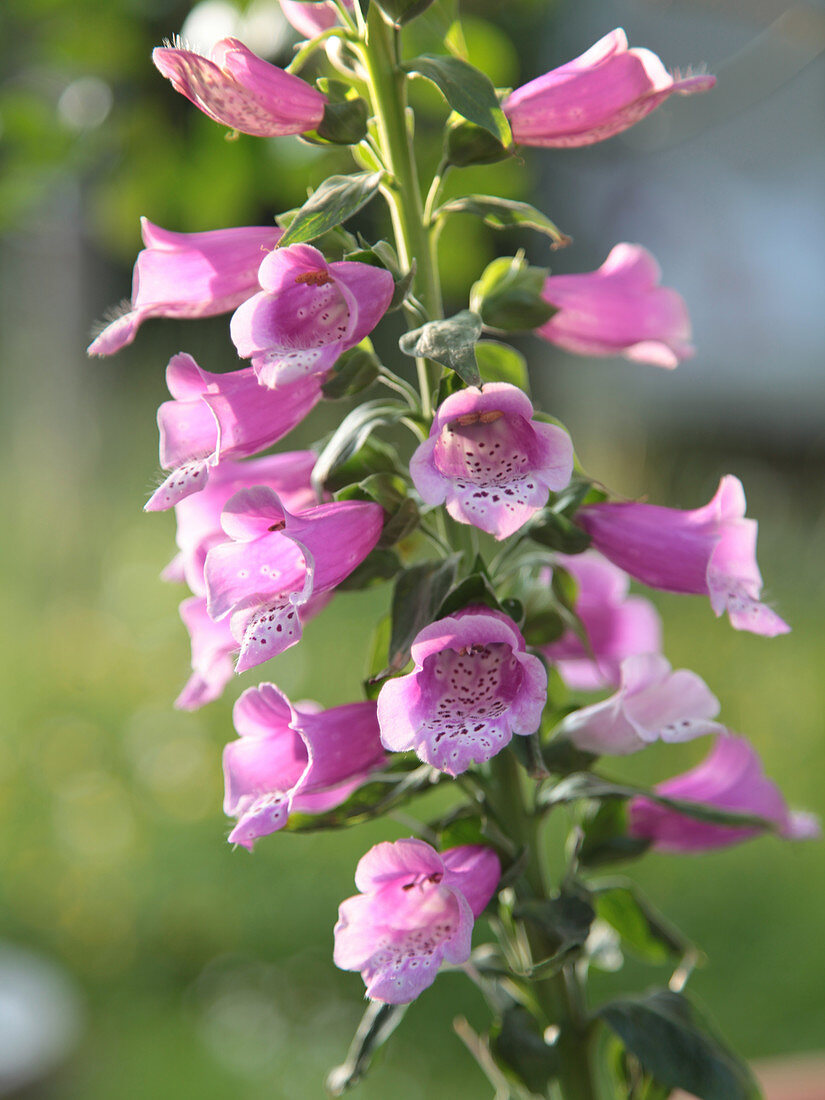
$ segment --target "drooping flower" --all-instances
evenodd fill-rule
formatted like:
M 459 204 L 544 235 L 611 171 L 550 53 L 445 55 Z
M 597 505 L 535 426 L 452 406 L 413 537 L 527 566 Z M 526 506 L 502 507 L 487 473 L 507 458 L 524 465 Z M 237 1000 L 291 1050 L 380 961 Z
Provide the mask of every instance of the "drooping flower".
M 542 653 L 553 663 L 566 683 L 575 690 L 588 691 L 619 686 L 621 662 L 627 657 L 658 653 L 661 648 L 661 620 L 654 606 L 642 596 L 628 595 L 629 577 L 596 551 L 591 549 L 577 555 L 556 554 L 556 563 L 572 575 L 578 586 L 574 608 L 588 639 L 588 648 L 573 630 L 569 629 L 556 641 L 541 647 Z
M 758 816 L 772 823 L 779 835 L 786 839 L 809 839 L 820 835 L 819 821 L 813 814 L 790 811 L 776 785 L 765 776 L 761 761 L 751 744 L 743 737 L 725 732 L 717 738 L 709 755 L 696 767 L 655 787 L 656 794 L 669 798 L 711 806 L 718 809 Z M 644 798 L 634 798 L 629 804 L 629 830 L 632 835 L 651 840 L 654 848 L 665 852 L 687 853 L 725 847 L 759 835 L 760 828 L 723 825 L 695 819 Z
M 88 348 L 88 355 L 99 356 L 111 355 L 132 342 L 142 322 L 151 316 L 187 319 L 218 315 L 233 310 L 259 289 L 257 273 L 265 252 L 275 247 L 284 231 L 274 227 L 241 227 L 193 233 L 176 233 L 157 226 L 144 217 L 141 221 L 141 233 L 145 248 L 138 254 L 133 273 L 131 308 L 107 326 Z
M 790 628 L 773 610 L 759 600 L 763 583 L 756 561 L 757 521 L 745 518 L 746 500 L 740 480 L 730 474 L 722 478 L 716 493 L 707 505 L 690 511 L 640 503 L 600 503 L 587 505 L 576 514 L 575 520 L 590 536 L 595 547 L 632 577 L 654 588 L 679 593 L 708 595 L 717 618 L 727 611 L 732 627 L 767 636 L 787 633 Z
M 542 297 L 559 310 L 535 332 L 550 342 L 577 354 L 595 356 L 622 356 L 627 359 L 670 369 L 693 354 L 690 319 L 684 300 L 674 289 L 660 285 L 662 271 L 652 254 L 640 245 L 621 243 L 613 248 L 604 263 L 596 271 L 569 275 L 551 275 L 545 281 Z
M 227 537 L 221 525 L 221 514 L 227 501 L 239 490 L 261 485 L 274 489 L 290 511 L 299 512 L 318 503 L 309 479 L 317 456 L 311 451 L 297 451 L 267 456 L 243 462 L 224 461 L 214 468 L 204 489 L 178 502 L 175 508 L 177 526 L 176 537 L 179 553 L 164 573 L 165 578 L 184 580 L 196 595 L 205 595 L 203 572 L 207 552 L 214 546 L 226 541 Z
M 526 652 L 525 642 L 517 627 L 506 615 L 483 607 L 471 607 L 424 627 L 410 647 L 415 669 L 407 675 L 385 682 L 378 697 L 378 713 L 383 744 L 392 751 L 414 750 L 421 760 L 453 776 L 462 773 L 473 764 L 489 760 L 509 743 L 513 735 L 530 735 L 538 728 L 546 698 L 547 674 L 540 660 Z
M 479 916 L 496 890 L 502 872 L 497 855 L 488 847 L 465 845 L 439 853 L 423 841 L 411 838 L 377 844 L 359 860 L 354 881 L 360 893 L 342 902 L 335 930 L 334 962 L 340 969 L 361 971 L 368 999 L 393 1004 L 409 1003 L 434 982 L 442 960 L 457 966 L 469 959 L 474 919 Z
M 709 90 L 715 83 L 715 76 L 700 74 L 674 78 L 669 74 L 656 54 L 647 49 L 629 48 L 625 32 L 619 27 L 601 39 L 582 55 L 516 89 L 502 105 L 511 125 L 515 143 L 531 146 L 565 148 L 589 145 L 606 139 L 629 128 L 657 107 L 671 94 L 688 95 Z
M 372 331 L 386 311 L 392 297 L 394 285 L 391 274 L 385 269 L 353 261 L 327 262 L 321 252 L 308 244 L 297 244 L 268 254 L 261 263 L 258 276 L 262 291 L 243 303 L 233 315 L 230 327 L 231 336 L 241 358 L 250 358 L 260 381 L 267 386 L 275 386 L 327 371 L 343 352 L 355 346 Z
M 488 383 L 481 389 L 471 386 L 450 396 L 437 408 L 428 439 L 420 444 L 413 456 L 409 467 L 415 487 L 428 505 L 445 503 L 448 513 L 459 522 L 469 523 L 502 539 L 516 531 L 547 502 L 549 491 L 557 491 L 568 485 L 573 469 L 573 447 L 568 433 L 556 425 L 532 421 L 533 407 L 528 397 L 517 387 L 504 383 Z
M 152 60 L 162 75 L 169 79 L 175 88 L 211 119 L 234 130 L 258 137 L 284 136 L 314 130 L 322 119 L 327 101 L 325 96 L 303 80 L 260 58 L 236 38 L 224 38 L 213 46 L 210 59 L 187 49 L 175 47 L 158 47 L 153 51 Z
M 621 663 L 621 680 L 619 690 L 607 699 L 572 712 L 562 721 L 559 731 L 581 750 L 599 754 L 622 755 L 639 751 L 655 741 L 680 742 L 720 731 L 724 728 L 712 720 L 719 712 L 719 702 L 701 678 L 694 672 L 684 669 L 673 671 L 669 662 L 661 655 L 649 654 L 625 658 Z
M 311 38 L 336 25 L 339 21 L 337 9 L 331 1 L 310 3 L 302 0 L 280 0 L 280 6 L 287 21 L 300 33 Z M 352 9 L 354 0 L 344 0 L 347 8 Z
M 296 515 L 287 510 L 274 490 L 261 486 L 237 492 L 227 503 L 222 514 L 222 527 L 231 540 L 212 548 L 206 556 L 204 573 L 210 617 L 218 620 L 231 615 L 231 632 L 241 647 L 236 671 L 245 671 L 299 642 L 302 631 L 299 611 L 310 598 L 332 590 L 352 572 L 374 547 L 382 531 L 383 509 L 372 502 L 348 501 L 323 504 Z
M 357 702 L 325 710 L 312 704 L 295 705 L 272 683 L 263 683 L 244 692 L 233 707 L 233 722 L 240 739 L 227 744 L 222 755 L 225 784 L 224 813 L 238 819 L 228 839 L 251 850 L 256 839 L 283 828 L 291 812 L 320 813 L 338 806 L 385 761 L 386 756 L 380 742 L 375 702 Z
M 300 422 L 321 398 L 320 380 L 316 376 L 271 390 L 260 386 L 251 368 L 220 374 L 204 371 L 188 354 L 179 353 L 168 363 L 166 381 L 173 400 L 163 403 L 158 410 L 161 467 L 172 471 L 145 505 L 147 511 L 165 510 L 204 488 L 214 468 L 224 459 L 254 455 L 278 441 Z

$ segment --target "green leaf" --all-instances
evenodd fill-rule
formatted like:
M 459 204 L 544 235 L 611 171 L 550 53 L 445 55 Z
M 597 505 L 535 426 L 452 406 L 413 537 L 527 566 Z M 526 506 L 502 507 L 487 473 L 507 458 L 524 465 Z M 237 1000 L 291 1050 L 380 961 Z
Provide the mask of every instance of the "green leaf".
M 557 514 L 547 508 L 536 515 L 526 529 L 526 533 L 531 539 L 548 548 L 566 554 L 575 554 L 583 552 L 590 546 L 590 536 L 564 515 Z
M 559 737 L 554 737 L 543 746 L 542 755 L 546 766 L 550 772 L 559 775 L 564 775 L 585 770 L 599 758 L 595 755 L 585 752 L 575 747 L 567 738 Z
M 401 477 L 383 471 L 372 475 L 359 482 L 347 486 L 336 494 L 337 500 L 358 499 L 377 502 L 385 511 L 384 527 L 377 546 L 378 550 L 386 549 L 405 538 L 417 527 L 420 516 L 418 506 L 414 500 L 407 495 L 407 484 Z M 392 576 L 397 570 L 386 576 Z
M 409 659 L 410 645 L 418 633 L 435 619 L 436 612 L 452 587 L 462 555 L 455 554 L 441 561 L 428 561 L 412 566 L 401 575 L 396 583 L 391 610 L 392 628 L 390 643 L 389 665 L 391 669 L 402 669 Z
M 484 604 L 495 610 L 501 610 L 501 607 L 489 582 L 485 575 L 479 572 L 474 572 L 463 580 L 449 592 L 437 610 L 434 619 L 441 619 L 473 604 Z
M 478 313 L 486 326 L 504 331 L 531 330 L 543 325 L 557 310 L 542 298 L 542 292 L 548 273 L 547 269 L 531 266 L 520 256 L 498 258 L 489 264 L 478 281 L 472 286 L 470 298 L 471 309 Z
M 698 1017 L 692 1005 L 681 995 L 665 989 L 611 1002 L 600 1009 L 598 1014 L 619 1037 L 627 1048 L 657 1081 L 670 1088 L 680 1088 L 703 1100 L 759 1100 L 760 1090 L 749 1070 Z
M 591 868 L 638 858 L 650 848 L 650 840 L 629 835 L 626 804 L 617 798 L 598 803 L 593 803 L 589 811 L 585 814 L 582 826 L 583 837 L 579 850 L 579 861 L 583 866 Z
M 527 920 L 541 930 L 549 942 L 552 953 L 548 958 L 537 963 L 543 973 L 557 969 L 573 954 L 578 952 L 587 939 L 595 914 L 593 907 L 587 899 L 577 894 L 562 892 L 554 898 L 541 900 L 537 899 L 527 900 L 517 904 L 513 914 L 518 918 Z
M 475 347 L 476 359 L 483 382 L 505 382 L 515 386 L 529 393 L 529 380 L 526 361 L 523 355 L 510 345 L 495 341 L 484 340 L 478 342 Z
M 378 7 L 397 25 L 403 25 L 422 13 L 432 4 L 435 0 L 375 0 Z
M 315 240 L 326 232 L 335 228 L 355 214 L 373 198 L 379 189 L 381 172 L 331 176 L 320 185 L 297 212 L 288 228 L 278 243 L 278 247 Z
M 494 1056 L 508 1066 L 534 1095 L 546 1096 L 551 1081 L 558 1075 L 559 1059 L 557 1050 L 545 1042 L 534 1019 L 528 1011 L 520 1006 L 512 1006 L 505 1011 L 500 1027 L 494 1035 L 491 1046 Z
M 337 400 L 355 395 L 370 386 L 379 375 L 381 365 L 373 351 L 369 339 L 343 353 L 335 362 L 333 370 L 322 385 L 322 394 L 326 400 Z
M 469 844 L 478 845 L 485 845 L 487 840 L 484 830 L 486 822 L 484 817 L 472 807 L 467 805 L 461 805 L 451 811 L 442 818 L 430 825 L 437 835 L 439 852 L 451 847 Z
M 497 229 L 533 229 L 551 238 L 554 250 L 571 244 L 571 238 L 560 231 L 550 219 L 536 208 L 524 202 L 494 196 L 477 194 L 452 199 L 437 209 L 434 216 L 436 220 L 454 214 L 471 214 L 481 218 L 485 225 Z
M 359 451 L 371 434 L 378 426 L 395 423 L 408 411 L 399 403 L 390 403 L 382 401 L 372 401 L 360 405 L 348 414 L 333 434 L 319 455 L 312 473 L 312 484 L 321 490 L 328 485 L 331 474 Z
M 661 914 L 653 906 L 630 880 L 621 879 L 604 884 L 591 884 L 594 895 L 597 916 L 611 925 L 620 936 L 624 944 L 639 957 L 650 963 L 665 963 L 670 958 L 682 959 L 689 954 L 698 954 L 695 946 Z
M 538 647 L 549 644 L 559 639 L 565 632 L 565 624 L 558 612 L 551 609 L 545 609 L 534 613 L 528 612 L 522 631 L 522 633 L 529 647 Z
M 299 813 L 290 814 L 285 831 L 305 833 L 333 830 L 349 827 L 377 818 L 406 803 L 419 794 L 430 790 L 446 777 L 428 765 L 421 765 L 410 769 L 410 763 L 403 757 L 394 757 L 395 771 L 391 764 L 386 772 L 360 787 L 341 805 L 329 811 L 317 814 Z
M 437 86 L 452 109 L 464 118 L 487 131 L 504 146 L 509 145 L 513 141 L 509 125 L 499 103 L 494 86 L 486 75 L 467 62 L 454 56 L 432 55 L 422 55 L 401 66 L 406 72 L 424 77 Z
M 482 332 L 482 320 L 477 314 L 467 310 L 463 310 L 451 318 L 430 322 L 419 328 L 406 333 L 398 343 L 403 354 L 416 358 L 427 358 L 451 369 L 468 385 L 479 385 L 481 380 L 474 351 Z
M 345 579 L 336 587 L 343 591 L 359 591 L 376 585 L 391 579 L 399 573 L 403 566 L 397 555 L 392 550 L 378 546 Z
M 505 147 L 498 138 L 482 127 L 462 119 L 458 116 L 454 116 L 457 121 L 449 121 L 444 138 L 444 159 L 451 166 L 464 167 L 476 164 L 486 164 L 495 163 L 512 156 L 512 150 Z
M 367 133 L 368 106 L 360 96 L 335 102 L 331 100 L 326 103 L 323 117 L 316 130 L 317 136 L 327 142 L 343 145 L 354 145 L 363 140 Z
M 326 1081 L 326 1089 L 331 1096 L 339 1096 L 359 1082 L 364 1077 L 377 1050 L 383 1046 L 400 1023 L 409 1005 L 395 1005 L 372 1002 L 367 1007 L 357 1030 L 345 1062 L 331 1070 Z

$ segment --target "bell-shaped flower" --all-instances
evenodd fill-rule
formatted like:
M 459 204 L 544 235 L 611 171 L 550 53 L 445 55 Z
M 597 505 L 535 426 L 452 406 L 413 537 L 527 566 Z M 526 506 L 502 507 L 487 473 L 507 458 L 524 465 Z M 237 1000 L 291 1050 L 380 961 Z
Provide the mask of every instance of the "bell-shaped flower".
M 506 615 L 483 607 L 471 607 L 424 627 L 410 647 L 415 669 L 408 675 L 389 680 L 382 686 L 378 699 L 378 714 L 383 744 L 392 751 L 414 750 L 421 760 L 453 776 L 492 758 L 509 743 L 513 735 L 530 735 L 538 729 L 546 700 L 547 675 L 541 660 L 526 652 L 525 641 L 515 624 Z
M 468 387 L 450 396 L 437 408 L 428 439 L 420 444 L 409 463 L 413 483 L 426 504 L 434 505 L 445 503 L 448 513 L 458 522 L 469 523 L 503 540 L 517 530 L 546 504 L 549 492 L 561 490 L 569 483 L 573 468 L 573 446 L 567 431 L 555 425 L 533 421 L 533 405 L 521 389 L 506 383 L 489 383 L 482 388 Z
M 324 2 L 303 2 L 303 0 L 280 0 L 280 5 L 284 16 L 291 25 L 301 34 L 305 35 L 308 40 L 339 23 L 338 13 L 335 4 L 328 0 Z M 344 0 L 346 7 L 352 9 L 354 0 Z
M 556 554 L 556 563 L 573 576 L 577 586 L 574 610 L 580 621 L 587 639 L 587 644 L 569 627 L 558 640 L 541 647 L 541 651 L 571 688 L 582 691 L 592 691 L 619 685 L 621 662 L 627 657 L 661 652 L 661 620 L 654 606 L 642 596 L 628 595 L 629 577 L 596 551 L 591 549 L 576 555 Z
M 208 117 L 232 130 L 259 137 L 283 136 L 314 130 L 322 119 L 327 101 L 325 96 L 303 80 L 260 58 L 236 38 L 224 38 L 213 46 L 210 59 L 190 50 L 177 47 L 158 47 L 153 52 L 152 59 L 161 74 L 170 80 L 175 89 L 186 97 Z
M 335 928 L 334 962 L 340 969 L 361 971 L 368 999 L 393 1004 L 409 1003 L 434 982 L 442 961 L 459 966 L 469 959 L 474 920 L 479 916 L 496 891 L 501 873 L 499 859 L 491 848 L 468 844 L 439 853 L 422 840 L 411 838 L 377 844 L 359 860 L 354 881 L 360 893 L 342 902 Z
M 730 474 L 722 478 L 716 493 L 708 504 L 695 510 L 682 510 L 642 503 L 596 503 L 580 509 L 574 519 L 590 536 L 595 547 L 630 576 L 654 588 L 679 593 L 708 595 L 717 617 L 727 611 L 732 627 L 767 636 L 787 633 L 790 628 L 772 609 L 760 602 L 762 579 L 756 561 L 757 521 L 745 518 L 746 502 L 741 482 Z
M 684 300 L 674 289 L 661 286 L 661 269 L 652 254 L 640 245 L 621 243 L 613 248 L 604 263 L 596 271 L 569 275 L 551 275 L 545 281 L 542 297 L 559 310 L 535 332 L 550 342 L 576 354 L 592 356 L 616 356 L 665 368 L 675 368 L 680 361 L 693 355 L 690 320 Z
M 696 767 L 655 787 L 655 793 L 666 798 L 695 803 L 722 810 L 757 816 L 773 824 L 778 835 L 786 839 L 810 839 L 820 835 L 819 822 L 815 815 L 789 810 L 778 787 L 765 776 L 761 761 L 753 747 L 744 737 L 725 732 L 717 738 L 709 755 Z M 629 832 L 634 836 L 650 840 L 654 848 L 664 852 L 689 853 L 725 847 L 759 835 L 759 828 L 718 824 L 689 817 L 672 808 L 641 798 L 634 798 L 629 805 Z
M 242 693 L 233 710 L 233 722 L 239 737 L 224 748 L 223 761 L 225 784 L 224 813 L 238 819 L 228 839 L 251 850 L 256 839 L 282 829 L 292 812 L 321 813 L 340 805 L 387 759 L 380 742 L 375 701 L 357 702 L 325 710 L 312 704 L 293 705 L 274 684 L 263 683 Z
M 231 614 L 230 627 L 241 648 L 236 671 L 245 671 L 296 644 L 302 635 L 299 611 L 313 597 L 332 590 L 354 570 L 376 545 L 382 529 L 383 509 L 373 502 L 349 501 L 323 504 L 297 514 L 289 512 L 274 490 L 261 486 L 237 492 L 227 503 L 222 514 L 222 527 L 231 540 L 213 548 L 207 553 L 204 572 L 209 615 L 217 621 Z
M 311 451 L 297 451 L 267 456 L 243 462 L 223 461 L 211 471 L 210 478 L 203 490 L 184 499 L 175 506 L 177 524 L 176 541 L 180 551 L 164 572 L 164 579 L 185 581 L 196 595 L 205 595 L 203 572 L 207 552 L 214 546 L 226 541 L 227 537 L 221 525 L 221 514 L 227 501 L 238 491 L 260 485 L 274 489 L 290 511 L 299 512 L 318 503 L 309 479 L 317 456 Z
M 657 55 L 647 49 L 629 48 L 625 32 L 620 27 L 601 39 L 582 55 L 516 89 L 501 105 L 511 125 L 515 143 L 531 146 L 565 148 L 584 146 L 599 142 L 627 129 L 647 115 L 672 94 L 688 95 L 709 90 L 715 83 L 715 77 L 705 74 L 673 77 L 664 67 Z
M 580 749 L 597 754 L 623 755 L 639 751 L 655 741 L 680 742 L 723 730 L 721 726 L 712 720 L 719 713 L 719 702 L 699 676 L 690 670 L 682 669 L 673 671 L 664 656 L 649 654 L 626 658 L 621 664 L 620 689 L 606 700 L 571 712 L 561 723 L 558 731 Z
M 275 246 L 284 232 L 276 227 L 242 227 L 191 233 L 172 232 L 155 225 L 143 217 L 141 221 L 141 233 L 145 248 L 138 254 L 133 273 L 132 295 L 128 310 L 111 322 L 89 346 L 88 354 L 95 356 L 111 355 L 132 342 L 142 322 L 151 317 L 190 319 L 217 315 L 234 310 L 259 289 L 257 273 L 264 254 Z
M 144 506 L 147 511 L 165 510 L 192 494 L 203 490 L 213 470 L 223 459 L 252 456 L 274 444 L 301 422 L 322 397 L 319 378 L 309 378 L 272 390 L 260 386 L 251 368 L 219 374 L 205 371 L 187 354 L 179 353 L 168 363 L 166 381 L 173 400 L 163 403 L 158 410 L 161 467 L 172 471 Z
M 231 318 L 230 333 L 240 357 L 250 358 L 261 383 L 271 387 L 326 372 L 343 352 L 355 346 L 371 332 L 388 308 L 395 287 L 391 274 L 385 269 L 353 261 L 327 262 L 321 252 L 308 244 L 297 244 L 269 253 L 261 263 L 258 276 L 262 291 L 243 303 Z

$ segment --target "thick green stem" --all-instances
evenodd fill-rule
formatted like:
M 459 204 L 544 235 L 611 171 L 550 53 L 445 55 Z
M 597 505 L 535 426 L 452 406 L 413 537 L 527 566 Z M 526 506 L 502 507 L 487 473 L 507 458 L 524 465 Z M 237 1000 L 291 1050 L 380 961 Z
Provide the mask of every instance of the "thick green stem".
M 390 209 L 400 261 L 408 269 L 414 260 L 416 265 L 414 288 L 430 320 L 441 318 L 443 310 L 437 268 L 434 258 L 431 234 L 425 225 L 421 193 L 411 136 L 407 124 L 406 75 L 399 66 L 397 32 L 384 18 L 377 6 L 373 5 L 368 16 L 366 49 L 363 58 L 368 75 L 384 158 L 392 178 L 383 190 Z M 426 416 L 432 413 L 431 396 L 440 376 L 440 367 L 425 360 L 418 360 L 418 368 L 423 410 Z

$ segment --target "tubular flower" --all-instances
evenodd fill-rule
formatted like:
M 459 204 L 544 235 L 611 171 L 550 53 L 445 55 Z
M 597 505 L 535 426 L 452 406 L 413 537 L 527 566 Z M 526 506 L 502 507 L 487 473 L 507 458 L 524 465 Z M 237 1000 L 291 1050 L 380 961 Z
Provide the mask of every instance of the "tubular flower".
M 327 101 L 325 96 L 301 79 L 261 59 L 236 38 L 225 38 L 214 44 L 210 60 L 196 52 L 176 47 L 158 47 L 152 53 L 154 64 L 176 89 L 211 119 L 234 130 L 254 136 L 267 137 L 297 134 L 315 129 L 322 119 Z
M 573 471 L 573 447 L 569 435 L 559 426 L 532 421 L 533 407 L 528 397 L 516 387 L 505 383 L 489 383 L 482 389 L 472 386 L 449 396 L 437 409 L 428 439 L 417 448 L 410 463 L 411 477 L 424 502 L 434 506 L 445 502 L 448 513 L 458 522 L 469 523 L 502 539 L 516 531 L 547 502 L 549 492 L 565 488 Z
M 655 793 L 668 798 L 707 805 L 719 809 L 757 816 L 773 823 L 779 835 L 786 839 L 811 839 L 821 834 L 818 820 L 813 814 L 790 811 L 776 785 L 765 776 L 759 757 L 746 738 L 724 731 L 716 740 L 710 754 L 696 767 L 655 787 Z M 751 838 L 761 833 L 759 828 L 732 826 L 697 820 L 644 798 L 633 798 L 629 806 L 629 826 L 631 835 L 651 840 L 654 848 L 665 852 L 690 853 L 725 847 Z
M 629 128 L 657 107 L 671 94 L 688 95 L 709 90 L 717 78 L 704 73 L 675 79 L 667 72 L 658 56 L 647 49 L 629 48 L 625 32 L 619 27 L 601 39 L 582 55 L 515 90 L 502 105 L 511 125 L 515 142 L 530 146 L 568 148 L 595 144 Z
M 232 721 L 240 738 L 224 747 L 223 760 L 225 783 L 224 812 L 238 820 L 228 839 L 251 850 L 256 839 L 283 828 L 291 812 L 320 813 L 340 805 L 386 758 L 379 739 L 375 702 L 357 702 L 324 710 L 312 704 L 293 705 L 274 684 L 264 683 L 243 693 L 235 704 Z
M 422 629 L 411 646 L 411 656 L 416 666 L 410 674 L 385 682 L 378 697 L 378 714 L 383 744 L 392 751 L 414 750 L 421 760 L 453 776 L 463 772 L 473 764 L 489 760 L 509 743 L 513 735 L 530 735 L 538 728 L 546 699 L 547 674 L 539 658 L 526 653 L 524 638 L 508 616 L 484 607 L 472 607 L 442 619 Z
M 502 870 L 497 855 L 489 848 L 473 845 L 459 846 L 439 854 L 426 842 L 413 838 L 377 844 L 359 860 L 354 881 L 360 893 L 342 902 L 335 930 L 334 962 L 343 970 L 361 970 L 368 999 L 395 1004 L 409 1003 L 434 982 L 442 960 L 457 966 L 469 959 L 474 918 L 478 917 L 496 891 Z
M 286 510 L 276 492 L 264 486 L 239 491 L 227 503 L 222 514 L 222 527 L 232 541 L 214 547 L 207 553 L 204 572 L 209 615 L 217 621 L 229 615 L 232 633 L 241 647 L 236 671 L 245 671 L 297 643 L 301 636 L 300 609 L 313 597 L 332 590 L 352 572 L 375 546 L 382 529 L 383 509 L 372 502 L 349 501 L 323 504 L 296 515 Z
M 251 368 L 220 374 L 205 371 L 187 354 L 179 353 L 168 363 L 166 381 L 173 400 L 163 403 L 158 410 L 161 467 L 172 471 L 144 506 L 147 511 L 165 510 L 204 488 L 214 468 L 224 459 L 254 455 L 278 441 L 300 422 L 321 398 L 320 379 L 310 378 L 273 390 L 261 388 Z
M 559 310 L 535 332 L 548 341 L 576 354 L 595 356 L 622 356 L 627 359 L 670 369 L 693 354 L 690 320 L 684 300 L 675 290 L 660 285 L 661 271 L 653 255 L 640 245 L 621 243 L 614 247 L 601 267 L 592 272 L 569 275 L 551 275 L 545 281 L 542 297 Z
M 180 551 L 164 573 L 165 579 L 185 581 L 196 595 L 205 595 L 203 572 L 207 552 L 214 546 L 226 541 L 226 535 L 221 525 L 221 513 L 227 501 L 238 491 L 260 485 L 266 486 L 276 491 L 285 505 L 292 511 L 299 512 L 316 504 L 316 496 L 309 479 L 317 456 L 311 451 L 299 451 L 267 456 L 243 462 L 224 461 L 214 468 L 204 489 L 198 493 L 184 499 L 175 506 L 177 525 L 176 540 Z
M 394 287 L 392 276 L 386 269 L 352 261 L 327 262 L 322 253 L 310 245 L 298 244 L 267 254 L 257 274 L 263 291 L 244 302 L 231 318 L 230 333 L 240 357 L 250 358 L 261 383 L 271 387 L 328 371 L 342 353 L 356 345 L 373 330 L 389 306 Z
M 334 4 L 328 1 L 311 3 L 300 0 L 280 0 L 280 6 L 287 21 L 300 33 L 311 38 L 334 26 L 339 22 L 338 13 Z M 354 0 L 344 0 L 348 9 L 352 9 Z
M 654 606 L 641 596 L 628 595 L 629 577 L 592 548 L 579 555 L 556 555 L 556 563 L 572 575 L 578 586 L 574 609 L 585 631 L 589 645 L 588 649 L 573 630 L 569 629 L 556 641 L 540 648 L 547 659 L 556 665 L 559 673 L 568 685 L 577 690 L 590 691 L 620 685 L 620 665 L 625 657 L 658 653 L 661 648 L 661 620 Z
M 284 231 L 273 227 L 243 227 L 192 233 L 171 232 L 153 224 L 144 217 L 141 221 L 141 234 L 145 247 L 138 255 L 134 268 L 130 309 L 108 325 L 88 348 L 88 355 L 99 356 L 111 355 L 132 342 L 142 322 L 149 317 L 164 317 L 188 319 L 218 315 L 233 310 L 259 289 L 257 274 L 264 253 L 275 247 Z
M 746 500 L 740 480 L 726 474 L 709 504 L 690 512 L 641 503 L 599 503 L 585 506 L 576 515 L 576 521 L 591 537 L 594 547 L 636 579 L 654 588 L 679 593 L 708 595 L 717 617 L 727 611 L 732 627 L 767 636 L 787 633 L 791 628 L 771 609 L 759 600 L 763 582 L 756 561 L 757 521 L 745 518 Z
M 621 681 L 619 691 L 601 702 L 574 711 L 563 720 L 559 731 L 582 750 L 599 754 L 622 755 L 639 751 L 655 741 L 680 742 L 723 730 L 721 726 L 712 720 L 719 712 L 719 702 L 696 672 L 684 669 L 673 671 L 664 656 L 650 654 L 625 658 L 621 663 Z

